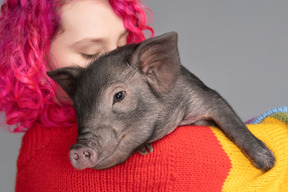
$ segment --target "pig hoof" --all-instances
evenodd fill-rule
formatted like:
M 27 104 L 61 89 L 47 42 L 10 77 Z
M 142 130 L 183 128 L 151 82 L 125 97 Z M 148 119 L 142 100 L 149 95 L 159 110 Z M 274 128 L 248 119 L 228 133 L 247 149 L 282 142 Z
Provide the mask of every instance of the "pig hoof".
M 267 150 L 263 150 L 263 152 L 262 153 L 258 153 L 258 154 L 260 158 L 256 159 L 253 162 L 255 166 L 265 172 L 271 169 L 275 164 L 275 160 L 276 162 L 274 154 L 268 149 Z
M 256 148 L 249 148 L 252 149 L 249 154 L 247 151 L 243 153 L 253 162 L 254 166 L 261 170 L 265 172 L 271 169 L 275 164 L 276 160 L 274 155 L 272 151 L 270 151 L 267 147 L 262 141 L 258 140 L 258 142 L 259 146 Z
M 259 159 L 254 162 L 253 162 L 255 166 L 259 169 L 260 169 L 265 172 L 271 169 L 275 164 L 275 158 L 273 154 L 271 152 L 270 154 L 266 154 L 266 157 L 263 159 L 259 160 Z
M 149 144 L 145 145 L 145 146 L 149 153 L 152 153 L 153 151 L 153 149 L 152 144 Z
M 151 144 L 146 144 L 142 146 L 136 151 L 140 154 L 142 155 L 146 155 L 149 153 L 147 152 L 152 153 L 153 152 L 153 148 Z

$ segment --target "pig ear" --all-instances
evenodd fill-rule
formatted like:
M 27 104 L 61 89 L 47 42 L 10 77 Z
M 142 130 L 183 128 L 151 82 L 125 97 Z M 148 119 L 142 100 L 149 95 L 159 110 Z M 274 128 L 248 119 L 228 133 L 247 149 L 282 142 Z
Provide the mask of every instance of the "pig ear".
M 59 84 L 69 96 L 71 98 L 73 98 L 76 92 L 77 88 L 77 81 L 79 73 L 83 70 L 83 68 L 77 67 L 66 67 L 64 68 L 60 68 L 52 71 L 48 71 L 47 74 L 47 75 Z
M 132 62 L 138 66 L 143 74 L 146 75 L 147 80 L 150 86 L 157 92 L 162 93 L 167 91 L 171 88 L 178 77 L 180 72 L 180 62 L 178 48 L 177 44 L 178 40 L 178 36 L 176 32 L 171 32 L 163 35 L 146 40 L 139 44 L 132 56 Z

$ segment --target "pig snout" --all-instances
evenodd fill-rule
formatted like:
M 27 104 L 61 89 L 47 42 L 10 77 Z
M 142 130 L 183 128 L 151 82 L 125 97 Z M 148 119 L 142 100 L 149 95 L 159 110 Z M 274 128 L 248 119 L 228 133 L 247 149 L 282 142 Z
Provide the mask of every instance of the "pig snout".
M 77 169 L 81 170 L 87 168 L 94 168 L 92 167 L 96 166 L 97 160 L 97 155 L 96 151 L 90 148 L 80 144 L 77 143 L 73 145 L 72 146 L 69 153 L 71 164 Z

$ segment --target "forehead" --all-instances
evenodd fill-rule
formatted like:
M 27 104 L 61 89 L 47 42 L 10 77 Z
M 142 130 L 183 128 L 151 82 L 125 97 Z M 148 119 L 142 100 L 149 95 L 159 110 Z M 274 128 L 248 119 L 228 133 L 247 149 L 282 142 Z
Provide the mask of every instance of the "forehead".
M 122 19 L 116 15 L 109 3 L 108 0 L 73 0 L 63 5 L 60 11 L 62 27 L 66 36 L 72 38 L 76 41 L 81 39 L 84 37 L 99 38 L 108 37 L 114 31 L 123 31 L 125 30 Z

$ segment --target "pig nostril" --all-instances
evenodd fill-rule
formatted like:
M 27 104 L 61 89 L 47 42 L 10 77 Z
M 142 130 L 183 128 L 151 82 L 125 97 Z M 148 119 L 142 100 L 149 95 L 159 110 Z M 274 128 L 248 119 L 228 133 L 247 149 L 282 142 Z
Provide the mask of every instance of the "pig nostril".
M 78 160 L 79 159 L 79 155 L 76 153 L 73 154 L 73 159 Z
M 89 158 L 91 154 L 87 151 L 84 151 L 83 154 L 85 157 Z

